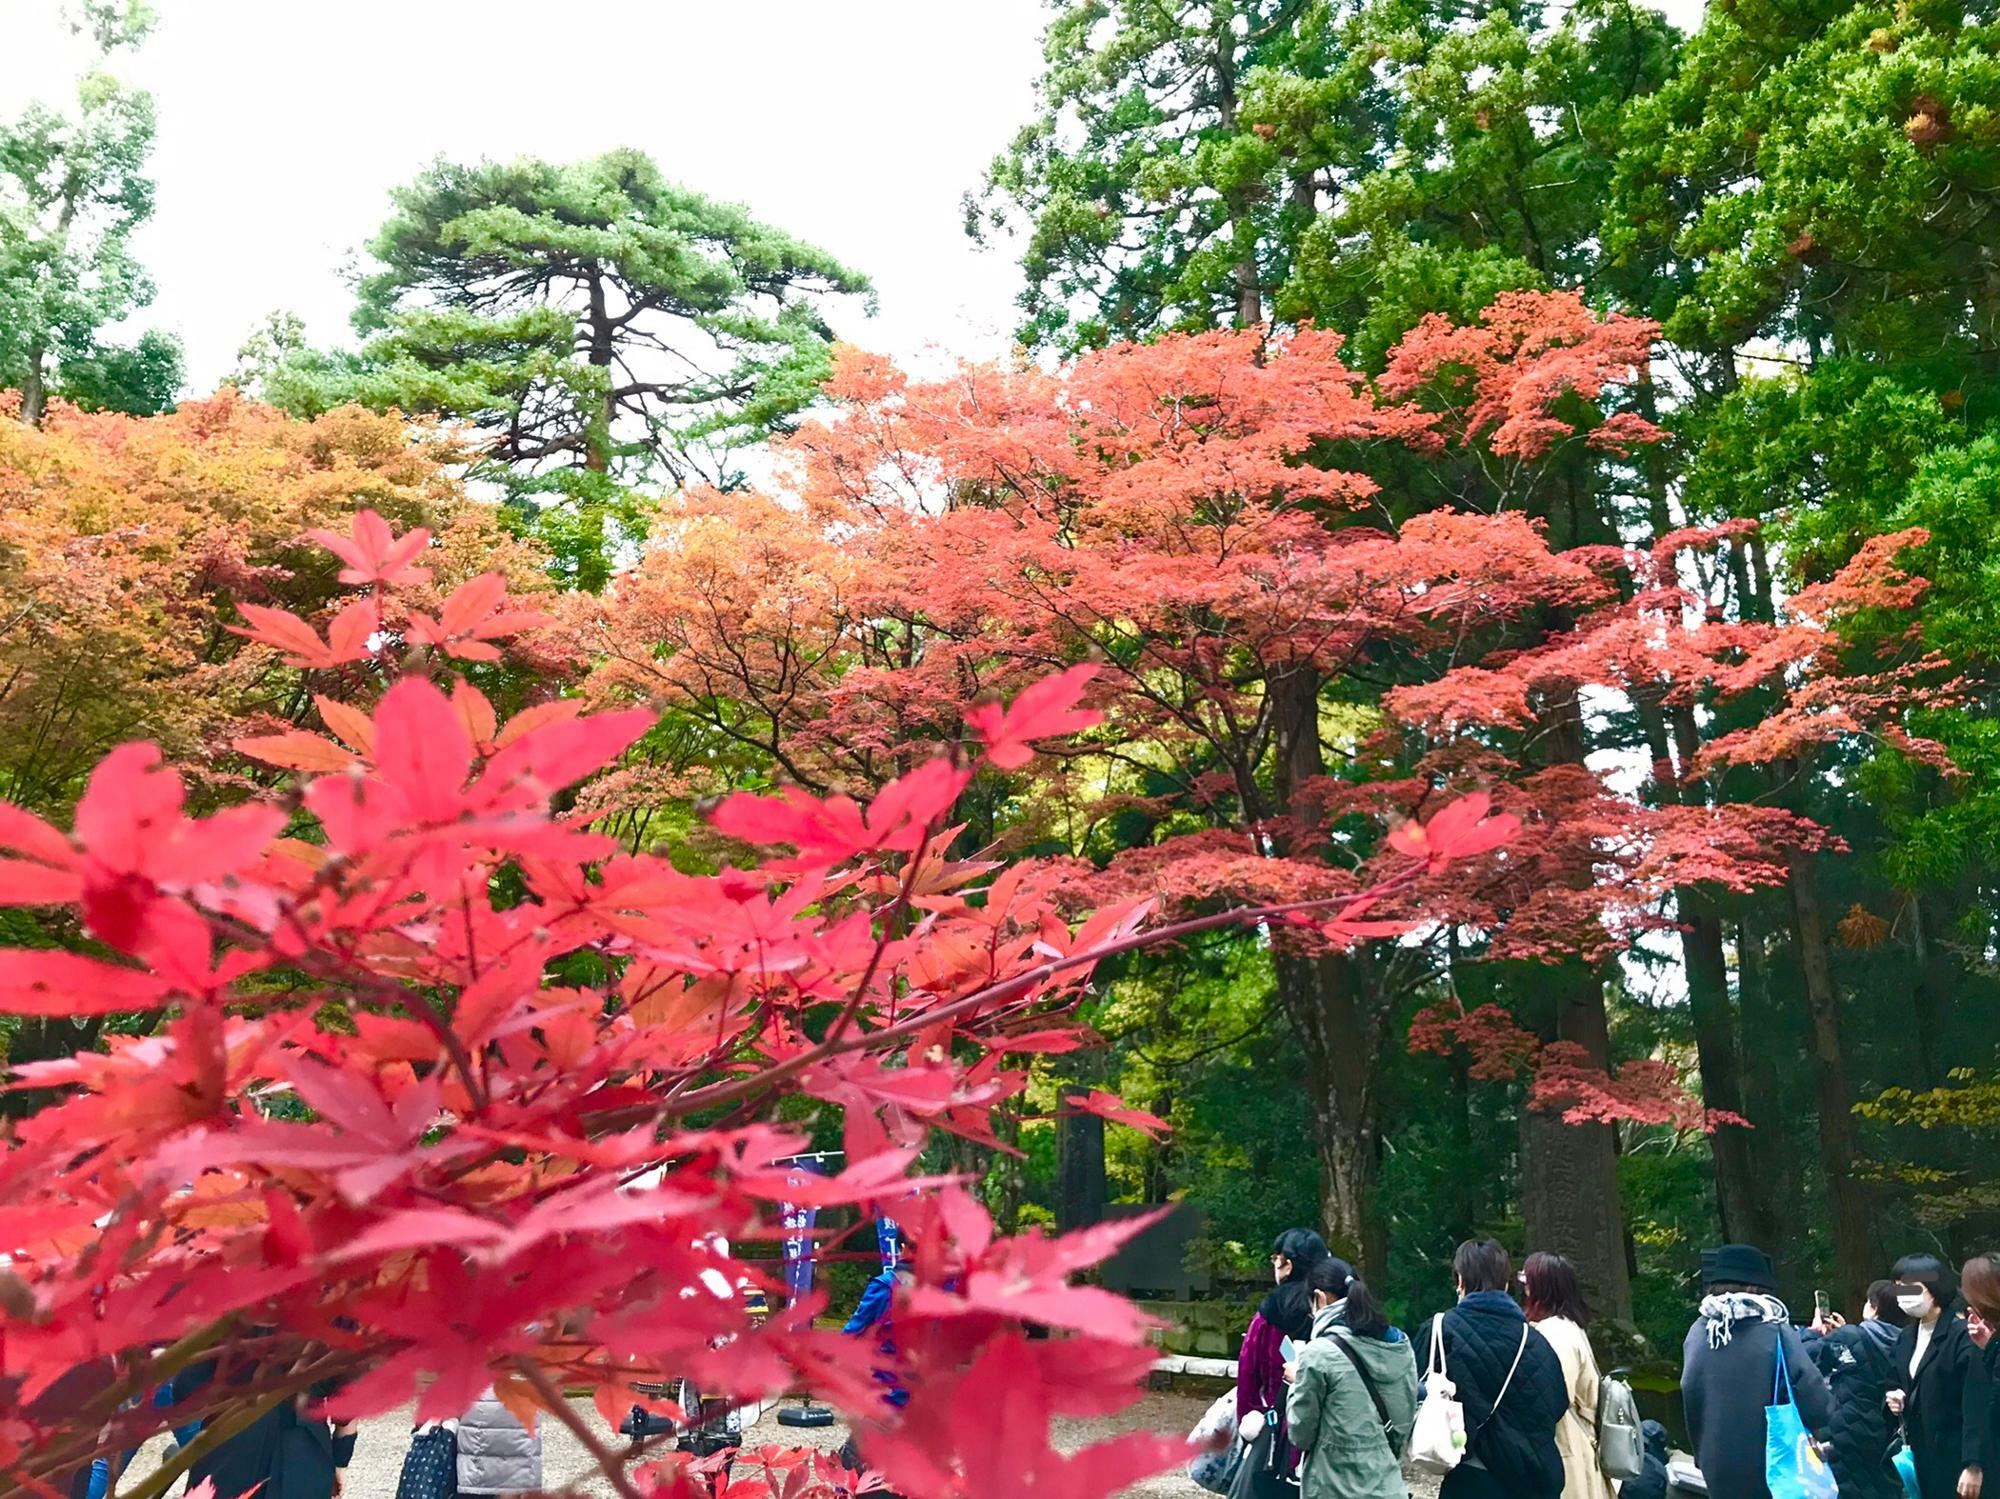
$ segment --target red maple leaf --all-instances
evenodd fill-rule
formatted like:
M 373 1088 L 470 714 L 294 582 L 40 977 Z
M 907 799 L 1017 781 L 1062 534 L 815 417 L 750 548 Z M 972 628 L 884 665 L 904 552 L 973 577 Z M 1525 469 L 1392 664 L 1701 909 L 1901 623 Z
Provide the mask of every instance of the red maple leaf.
M 983 704 L 966 713 L 966 724 L 986 742 L 986 758 L 999 769 L 1016 769 L 1029 763 L 1034 755 L 1029 741 L 1070 735 L 1102 722 L 1102 713 L 1075 707 L 1098 668 L 1086 663 L 1039 681 L 1022 690 L 1004 710 L 997 704 Z
M 405 586 L 427 582 L 431 575 L 428 568 L 412 565 L 412 560 L 423 553 L 432 538 L 429 530 L 419 527 L 396 539 L 388 523 L 373 509 L 362 509 L 354 518 L 351 536 L 343 536 L 325 529 L 313 529 L 305 535 L 333 552 L 347 564 L 339 573 L 340 582 L 358 586 L 376 585 Z

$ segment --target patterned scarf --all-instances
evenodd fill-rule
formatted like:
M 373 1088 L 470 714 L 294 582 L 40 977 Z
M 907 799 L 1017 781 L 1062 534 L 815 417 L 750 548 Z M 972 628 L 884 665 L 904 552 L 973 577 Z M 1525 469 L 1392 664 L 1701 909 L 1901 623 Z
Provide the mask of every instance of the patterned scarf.
M 1776 1296 L 1749 1291 L 1706 1295 L 1699 1306 L 1700 1315 L 1705 1322 L 1707 1343 L 1712 1350 L 1728 1346 L 1738 1322 L 1785 1324 L 1790 1320 L 1788 1309 Z

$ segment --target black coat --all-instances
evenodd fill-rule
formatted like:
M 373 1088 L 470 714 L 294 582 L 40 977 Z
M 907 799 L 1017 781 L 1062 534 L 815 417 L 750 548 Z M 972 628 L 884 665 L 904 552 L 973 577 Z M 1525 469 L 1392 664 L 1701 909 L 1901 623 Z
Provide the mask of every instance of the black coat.
M 1914 1459 L 1923 1499 L 1952 1499 L 1965 1466 L 1990 1467 L 1989 1395 L 1991 1387 L 1986 1360 L 1971 1342 L 1963 1320 L 1948 1313 L 1940 1318 L 1913 1378 L 1909 1371 L 1917 1340 L 1915 1325 L 1903 1328 L 1891 1355 L 1890 1387 L 1906 1391 L 1903 1430 Z
M 1564 1488 L 1564 1471 L 1554 1433 L 1568 1406 L 1568 1392 L 1559 1358 L 1541 1334 L 1528 1325 L 1522 1309 L 1505 1292 L 1477 1292 L 1467 1296 L 1442 1318 L 1446 1371 L 1464 1408 L 1468 1437 L 1467 1454 L 1503 1483 L 1513 1499 L 1556 1499 Z M 1433 1323 L 1427 1320 L 1417 1332 L 1414 1350 L 1419 1371 L 1429 1367 Z M 1506 1382 L 1518 1349 L 1521 1356 L 1510 1385 Z M 1507 1393 L 1496 1412 L 1493 1403 L 1505 1384 Z
M 1617 1490 L 1618 1499 L 1668 1499 L 1668 1435 L 1663 1425 L 1654 1419 L 1642 1422 L 1644 1441 L 1642 1472 L 1621 1482 Z
M 1833 1407 L 1826 1434 L 1828 1454 L 1843 1499 L 1903 1499 L 1903 1485 L 1889 1458 L 1896 1428 L 1882 1400 L 1887 1389 L 1895 1386 L 1893 1354 L 1898 1330 L 1876 1319 L 1839 1328 L 1825 1337 L 1802 1331 L 1801 1340 L 1830 1387 Z
M 345 1439 L 337 1458 L 332 1424 L 320 1415 L 301 1413 L 297 1402 L 284 1399 L 250 1425 L 197 1460 L 189 1469 L 187 1489 L 190 1493 L 205 1479 L 213 1479 L 217 1499 L 234 1499 L 256 1488 L 258 1499 L 332 1499 L 336 1471 L 352 1448 L 352 1437 Z M 177 1380 L 176 1393 L 182 1399 L 213 1377 L 213 1364 L 191 1370 L 185 1393 Z M 338 1382 L 322 1382 L 309 1392 L 308 1410 L 338 1391 Z
M 1779 1344 L 1782 1337 L 1793 1394 L 1801 1421 L 1809 1431 L 1824 1438 L 1830 1426 L 1832 1404 L 1828 1385 L 1808 1356 L 1795 1329 L 1787 1325 L 1749 1320 L 1736 1322 L 1730 1341 L 1719 1349 L 1708 1346 L 1706 1320 L 1697 1317 L 1685 1340 L 1682 1382 L 1683 1405 L 1695 1455 L 1710 1494 L 1735 1499 L 1770 1499 L 1766 1478 L 1766 1408 L 1772 1404 Z

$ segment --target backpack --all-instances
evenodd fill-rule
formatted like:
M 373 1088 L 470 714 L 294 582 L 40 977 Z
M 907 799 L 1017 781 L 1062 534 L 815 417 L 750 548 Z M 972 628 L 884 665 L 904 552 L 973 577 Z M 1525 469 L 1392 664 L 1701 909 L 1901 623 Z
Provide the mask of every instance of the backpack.
M 1621 1375 L 1621 1371 L 1614 1371 L 1600 1380 L 1596 1417 L 1596 1430 L 1600 1471 L 1608 1479 L 1621 1480 L 1639 1476 L 1644 1469 L 1645 1445 L 1641 1421 L 1631 1386 Z

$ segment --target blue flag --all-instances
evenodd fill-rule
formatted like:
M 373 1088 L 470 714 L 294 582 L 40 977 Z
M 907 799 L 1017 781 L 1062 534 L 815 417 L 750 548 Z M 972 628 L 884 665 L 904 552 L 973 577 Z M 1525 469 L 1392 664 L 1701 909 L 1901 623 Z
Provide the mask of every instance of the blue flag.
M 811 1235 L 816 1221 L 817 1207 L 783 1203 L 781 1207 L 781 1223 L 785 1233 L 782 1242 L 784 1278 L 790 1300 L 796 1302 L 810 1293 L 814 1276 L 814 1261 Z M 801 1157 L 788 1162 L 795 1180 L 802 1180 L 806 1174 L 824 1174 L 820 1163 L 815 1157 Z

